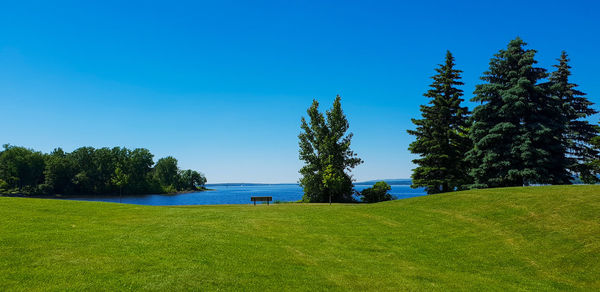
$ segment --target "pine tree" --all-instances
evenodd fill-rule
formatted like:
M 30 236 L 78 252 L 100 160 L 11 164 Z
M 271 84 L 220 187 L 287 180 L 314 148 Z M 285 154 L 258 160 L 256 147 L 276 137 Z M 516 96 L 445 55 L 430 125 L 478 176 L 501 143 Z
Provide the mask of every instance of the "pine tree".
M 303 131 L 299 136 L 299 158 L 306 163 L 299 172 L 302 176 L 300 183 L 304 190 L 303 200 L 309 202 L 348 202 L 353 201 L 353 191 L 352 176 L 346 172 L 363 162 L 350 148 L 351 141 L 353 134 L 348 132 L 349 124 L 341 108 L 341 97 L 337 95 L 332 108 L 323 115 L 318 109 L 319 104 L 315 99 L 307 111 L 309 122 L 302 116 L 301 127 Z
M 460 70 L 454 69 L 454 58 L 448 50 L 445 62 L 435 69 L 437 74 L 432 77 L 433 81 L 429 90 L 423 95 L 431 99 L 428 105 L 421 105 L 422 119 L 412 119 L 413 123 L 417 126 L 415 130 L 408 130 L 408 133 L 415 136 L 416 140 L 410 144 L 409 149 L 412 153 L 420 155 L 421 157 L 412 161 L 418 166 L 413 170 L 412 179 L 412 187 L 425 187 L 428 194 L 453 191 L 460 189 L 469 182 L 468 169 L 464 157 L 465 153 L 470 149 L 471 145 L 467 132 L 468 109 L 461 106 L 463 91 L 456 87 L 464 84 L 460 81 Z
M 567 164 L 564 146 L 561 142 L 560 136 L 565 124 L 562 118 L 561 102 L 555 97 L 550 97 L 544 87 L 538 82 L 547 76 L 545 69 L 533 67 L 537 63 L 534 58 L 537 51 L 523 48 L 526 44 L 519 37 L 509 43 L 506 50 L 501 50 L 491 59 L 489 69 L 481 79 L 487 82 L 476 86 L 474 101 L 482 103 L 473 110 L 470 136 L 473 142 L 473 148 L 467 155 L 473 166 L 470 172 L 475 181 L 472 187 L 496 187 L 519 186 L 531 184 L 560 184 L 569 183 L 570 178 L 566 170 Z
M 596 183 L 598 179 L 598 174 L 600 174 L 600 155 L 599 155 L 594 158 L 593 158 L 588 162 L 586 164 L 590 171 L 590 173 L 594 175 L 594 176 L 590 178 L 586 178 L 584 177 L 586 183 Z M 600 135 L 591 139 L 590 143 L 593 149 L 598 153 L 600 153 Z M 600 133 L 600 126 L 597 126 L 596 130 L 597 129 Z
M 576 89 L 577 85 L 569 82 L 569 76 L 571 75 L 568 56 L 564 50 L 558 60 L 559 64 L 552 66 L 557 69 L 551 73 L 548 84 L 550 94 L 558 98 L 562 101 L 564 118 L 566 125 L 565 131 L 562 136 L 569 161 L 568 169 L 572 174 L 577 175 L 584 181 L 589 183 L 598 182 L 598 173 L 593 166 L 593 160 L 598 158 L 598 151 L 592 144 L 592 140 L 599 135 L 598 126 L 592 124 L 585 119 L 599 112 L 592 108 L 593 104 L 586 98 L 584 93 Z

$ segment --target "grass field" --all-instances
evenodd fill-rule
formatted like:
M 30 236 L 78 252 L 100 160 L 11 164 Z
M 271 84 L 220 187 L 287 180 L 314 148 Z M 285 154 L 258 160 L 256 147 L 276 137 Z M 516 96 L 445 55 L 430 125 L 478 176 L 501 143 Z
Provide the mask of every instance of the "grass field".
M 283 204 L 267 206 L 234 205 L 183 207 L 158 207 L 89 202 L 0 197 L 0 290 L 109 290 L 138 289 L 175 290 L 190 289 L 213 290 L 431 290 L 600 290 L 600 186 L 551 186 L 479 190 L 428 196 L 368 205 Z

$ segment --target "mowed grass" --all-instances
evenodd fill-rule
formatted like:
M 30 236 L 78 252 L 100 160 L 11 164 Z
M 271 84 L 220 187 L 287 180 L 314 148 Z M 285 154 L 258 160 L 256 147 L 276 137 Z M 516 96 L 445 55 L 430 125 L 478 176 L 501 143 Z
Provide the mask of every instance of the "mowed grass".
M 336 205 L 306 204 L 196 206 L 192 207 L 157 207 L 106 203 L 0 197 L 0 290 L 252 290 L 508 290 L 600 290 L 600 186 L 552 186 L 479 190 L 428 196 L 375 204 Z

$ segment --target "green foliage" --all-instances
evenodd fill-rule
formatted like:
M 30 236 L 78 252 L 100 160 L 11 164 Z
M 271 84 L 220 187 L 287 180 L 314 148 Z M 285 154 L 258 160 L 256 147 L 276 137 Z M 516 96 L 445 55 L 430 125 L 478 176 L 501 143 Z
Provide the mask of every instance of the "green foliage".
M 600 169 L 600 155 L 598 156 L 587 159 L 585 163 L 586 163 L 585 167 L 586 171 L 581 176 L 582 182 L 590 184 L 597 183 L 599 179 Z M 593 151 L 600 153 L 600 136 L 596 136 L 589 140 L 590 146 Z M 600 127 L 597 126 L 597 130 L 600 131 Z
M 127 185 L 129 182 L 130 175 L 124 173 L 120 167 L 116 167 L 113 175 L 111 179 L 111 181 L 115 186 L 119 187 L 119 192 L 121 193 L 123 187 Z
M 178 185 L 180 190 L 195 190 L 202 189 L 207 181 L 204 175 L 196 171 L 190 170 L 184 170 L 179 172 L 180 181 Z
M 563 120 L 565 126 L 562 136 L 568 159 L 568 170 L 573 174 L 581 178 L 584 182 L 591 183 L 599 182 L 598 177 L 600 173 L 594 166 L 593 160 L 598 158 L 599 153 L 598 149 L 594 147 L 593 141 L 599 134 L 598 126 L 592 124 L 585 119 L 599 112 L 591 107 L 594 105 L 585 97 L 585 93 L 578 90 L 576 84 L 570 83 L 569 78 L 571 74 L 568 55 L 563 51 L 558 61 L 559 63 L 553 66 L 556 70 L 552 72 L 546 85 L 551 95 L 562 102 Z
M 43 183 L 44 162 L 44 158 L 41 152 L 37 152 L 23 147 L 12 146 L 7 144 L 3 146 L 4 150 L 0 154 L 0 178 L 9 186 L 6 188 L 17 188 L 15 189 L 27 188 L 31 190 L 35 189 L 39 184 Z
M 179 181 L 178 173 L 179 169 L 177 165 L 178 161 L 174 158 L 170 156 L 166 157 L 158 160 L 154 168 L 154 172 L 155 178 L 159 181 L 162 186 L 172 186 L 174 187 L 178 185 Z
M 353 134 L 348 132 L 349 124 L 341 108 L 341 99 L 338 94 L 331 110 L 326 111 L 325 115 L 318 110 L 319 104 L 315 99 L 307 111 L 309 122 L 302 116 L 301 123 L 302 132 L 299 136 L 299 158 L 306 163 L 299 172 L 302 176 L 299 182 L 304 191 L 303 202 L 326 202 L 330 201 L 337 202 L 349 202 L 354 200 L 352 196 L 353 190 L 352 177 L 346 172 L 363 162 L 350 148 L 351 141 Z
M 533 184 L 568 184 L 571 178 L 566 170 L 568 162 L 565 156 L 565 149 L 560 136 L 564 129 L 565 122 L 562 118 L 562 103 L 557 97 L 549 95 L 545 87 L 540 85 L 539 81 L 547 76 L 546 71 L 542 68 L 535 67 L 535 50 L 524 49 L 525 43 L 518 37 L 509 43 L 506 50 L 501 50 L 490 61 L 489 69 L 481 79 L 487 82 L 476 86 L 475 97 L 471 100 L 482 103 L 473 110 L 472 118 L 473 122 L 470 133 L 474 146 L 468 153 L 468 157 L 473 166 L 470 173 L 475 179 L 474 187 L 495 187 L 518 186 Z
M 555 71 L 548 75 L 545 69 L 536 67 L 535 50 L 525 49 L 526 44 L 518 37 L 507 45 L 507 49 L 499 51 L 490 61 L 489 68 L 481 79 L 487 83 L 477 85 L 472 101 L 481 103 L 473 111 L 470 122 L 466 122 L 468 113 L 466 108 L 460 106 L 462 91 L 455 87 L 463 84 L 459 81 L 461 71 L 455 69 L 452 55 L 448 51 L 445 64 L 436 69 L 438 74 L 433 77 L 431 89 L 424 95 L 431 98 L 429 105 L 421 106 L 422 119 L 412 119 L 417 129 L 407 131 L 416 137 L 416 141 L 410 144 L 409 150 L 421 157 L 412 161 L 418 166 L 413 171 L 413 187 L 424 187 L 429 194 L 457 190 L 468 186 L 477 188 L 517 186 L 536 184 L 571 184 L 574 176 L 587 183 L 599 182 L 600 169 L 598 161 L 600 150 L 597 145 L 600 127 L 593 125 L 586 119 L 599 112 L 592 108 L 592 103 L 569 81 L 570 71 L 569 60 L 566 53 L 562 53 Z M 540 82 L 548 77 L 547 82 Z
M 323 171 L 323 178 L 322 182 L 324 189 L 328 192 L 327 194 L 329 199 L 329 203 L 332 203 L 332 199 L 335 194 L 338 194 L 344 191 L 344 183 L 345 183 L 343 171 L 334 168 L 333 164 L 328 163 Z
M 599 291 L 600 251 L 600 186 L 552 186 L 477 190 L 450 193 L 371 204 L 324 206 L 320 204 L 231 205 L 183 207 L 120 205 L 108 203 L 0 197 L 0 286 L 2 291 L 100 291 L 140 290 L 197 291 L 288 291 L 293 290 L 316 291 L 489 291 Z
M 468 172 L 468 166 L 463 156 L 472 146 L 467 134 L 468 109 L 461 106 L 463 92 L 457 86 L 463 85 L 460 75 L 462 71 L 455 69 L 454 58 L 448 50 L 445 63 L 436 68 L 437 74 L 432 77 L 433 81 L 425 96 L 431 99 L 428 105 L 421 105 L 422 119 L 411 119 L 416 126 L 416 130 L 408 130 L 408 133 L 415 136 L 416 140 L 410 144 L 409 150 L 420 157 L 412 161 L 418 166 L 413 170 L 412 179 L 412 188 L 424 187 L 429 194 L 459 190 L 471 181 Z
M 162 188 L 162 192 L 168 194 L 176 194 L 178 190 L 177 189 L 174 185 L 163 185 Z
M 143 193 L 156 192 L 154 187 L 153 189 L 151 179 L 153 166 L 154 164 L 153 159 L 154 155 L 147 149 L 141 148 L 137 148 L 128 153 L 129 154 L 124 163 L 126 171 L 129 176 L 129 181 L 126 189 L 128 193 Z
M 9 185 L 8 183 L 1 179 L 0 180 L 0 191 L 4 191 L 8 190 L 10 186 Z
M 21 147 L 5 145 L 4 150 L 0 152 L 0 191 L 7 193 L 47 195 L 60 194 L 112 194 L 124 192 L 130 194 L 173 192 L 184 190 L 197 190 L 202 188 L 206 182 L 206 178 L 201 174 L 192 170 L 180 171 L 177 166 L 177 160 L 171 157 L 160 159 L 154 168 L 153 155 L 146 149 L 139 148 L 132 150 L 120 147 L 95 149 L 91 147 L 81 147 L 68 154 L 58 147 L 49 154 L 45 154 Z
M 66 153 L 61 148 L 57 148 L 51 153 L 46 156 L 45 163 L 46 163 L 44 172 L 46 193 L 51 193 L 58 194 L 69 193 L 72 189 L 72 180 L 74 176 L 75 168 L 74 161 L 68 157 Z
M 391 186 L 384 181 L 379 181 L 374 184 L 373 187 L 364 189 L 360 192 L 361 200 L 363 202 L 369 203 L 373 203 L 392 200 L 393 199 L 392 195 L 387 192 L 391 190 Z

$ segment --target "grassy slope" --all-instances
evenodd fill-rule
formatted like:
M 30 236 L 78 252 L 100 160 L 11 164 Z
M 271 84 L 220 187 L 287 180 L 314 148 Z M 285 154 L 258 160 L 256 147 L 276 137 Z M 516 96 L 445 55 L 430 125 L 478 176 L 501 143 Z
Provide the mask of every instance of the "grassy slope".
M 569 289 L 600 290 L 600 186 L 567 186 L 493 189 L 429 196 L 369 205 L 334 205 L 286 204 L 256 207 L 244 205 L 186 207 L 153 207 L 104 203 L 0 197 L 0 289 L 131 289 L 247 289 L 262 290 L 301 289 L 370 290 L 427 289 Z

